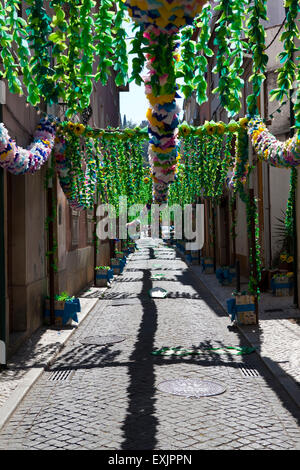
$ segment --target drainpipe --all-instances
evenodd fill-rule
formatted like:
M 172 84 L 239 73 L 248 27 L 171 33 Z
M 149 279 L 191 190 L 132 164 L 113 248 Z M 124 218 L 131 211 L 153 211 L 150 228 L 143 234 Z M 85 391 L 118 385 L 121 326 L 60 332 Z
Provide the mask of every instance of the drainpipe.
M 6 291 L 5 272 L 6 272 L 5 259 L 5 249 L 4 226 L 4 170 L 0 166 L 0 294 L 0 360 L 0 368 L 6 368 L 6 294 L 5 296 Z M 3 122 L 2 102 L 0 105 L 0 122 Z

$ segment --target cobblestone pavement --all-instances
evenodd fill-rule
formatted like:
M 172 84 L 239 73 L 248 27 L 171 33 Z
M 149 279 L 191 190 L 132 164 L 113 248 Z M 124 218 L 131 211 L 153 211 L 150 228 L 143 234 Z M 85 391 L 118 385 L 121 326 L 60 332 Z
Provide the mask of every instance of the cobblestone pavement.
M 265 367 L 256 353 L 240 356 L 228 354 L 218 355 L 212 352 L 197 356 L 177 357 L 151 355 L 152 350 L 166 346 L 194 346 L 198 347 L 247 345 L 239 333 L 228 328 L 228 316 L 182 260 L 176 257 L 174 251 L 150 239 L 140 241 L 140 249 L 132 257 L 126 268 L 73 335 L 53 365 L 35 384 L 0 433 L 0 449 L 130 449 L 134 450 L 149 449 L 167 450 L 196 449 L 300 449 L 300 411 Z M 164 381 L 177 378 L 200 379 L 214 381 L 227 387 L 225 393 L 215 396 L 198 398 L 185 398 L 158 391 L 157 386 Z M 84 345 L 80 341 L 89 335 L 122 335 L 126 340 L 109 346 Z M 151 299 L 147 293 L 151 287 L 163 287 L 171 293 L 167 299 Z M 245 377 L 240 366 L 256 369 L 258 376 Z M 53 372 L 66 372 L 65 380 L 50 380 Z M 151 280 L 154 273 L 164 273 L 165 280 Z
M 284 297 L 276 297 L 269 293 L 263 293 L 259 302 L 259 326 L 242 326 L 243 330 L 252 344 L 259 348 L 260 355 L 270 360 L 275 364 L 279 364 L 281 369 L 300 386 L 300 310 L 292 307 L 293 301 L 292 296 Z M 233 287 L 227 286 L 221 287 L 214 274 L 203 274 L 200 266 L 193 266 L 193 270 L 198 273 L 197 275 L 219 301 L 226 310 L 226 300 L 231 297 Z M 248 283 L 244 282 L 241 289 L 246 288 Z
M 48 363 L 49 359 L 55 355 L 60 349 L 63 343 L 75 327 L 74 321 L 72 326 L 68 326 L 61 330 L 54 329 L 44 326 L 40 328 L 35 332 L 18 349 L 16 353 L 12 355 L 8 361 L 8 368 L 0 372 L 0 408 L 5 405 L 8 400 L 24 378 L 26 374 L 30 369 L 43 367 Z M 81 299 L 81 308 L 82 312 L 78 314 L 79 322 L 84 317 L 96 300 L 88 300 L 83 297 Z M 99 295 L 106 289 L 97 289 L 97 294 Z M 93 288 L 88 290 L 94 292 Z

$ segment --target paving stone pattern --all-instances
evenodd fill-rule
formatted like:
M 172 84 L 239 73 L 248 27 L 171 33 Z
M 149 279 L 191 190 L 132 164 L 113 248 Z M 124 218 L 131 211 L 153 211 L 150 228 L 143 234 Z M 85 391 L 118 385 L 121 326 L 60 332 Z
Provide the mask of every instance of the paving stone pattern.
M 268 292 L 262 294 L 259 303 L 259 326 L 243 326 L 244 331 L 250 341 L 258 347 L 261 356 L 271 359 L 273 363 L 278 363 L 285 373 L 290 377 L 300 386 L 300 310 L 292 307 L 293 301 L 293 296 L 281 297 L 277 297 Z M 223 306 L 226 310 L 226 300 L 231 297 L 233 287 L 221 286 L 217 280 L 215 274 L 204 274 L 199 266 L 193 266 L 193 270 L 197 273 L 197 275 Z M 242 288 L 246 288 L 248 282 L 244 282 Z
M 229 328 L 228 316 L 182 260 L 176 256 L 173 250 L 151 239 L 143 239 L 123 272 L 70 339 L 51 367 L 32 388 L 0 433 L 0 449 L 107 449 L 111 450 L 130 449 L 134 450 L 155 449 L 161 450 L 202 449 L 297 449 L 300 443 L 300 411 L 265 367 L 256 352 L 246 356 L 220 355 L 210 352 L 200 356 L 175 357 L 152 355 L 151 352 L 164 346 L 205 347 L 248 345 L 240 333 Z M 187 398 L 158 391 L 157 386 L 162 382 L 176 379 L 201 379 L 219 383 L 226 387 L 225 393 L 215 396 L 196 398 Z M 91 335 L 118 335 L 127 337 L 125 341 L 107 346 L 83 345 L 80 340 Z M 148 290 L 157 286 L 167 289 L 171 296 L 165 299 L 150 299 Z M 252 367 L 259 372 L 258 377 L 244 377 L 240 365 Z M 70 371 L 62 381 L 48 380 L 52 373 L 61 370 Z M 153 273 L 165 273 L 165 280 L 150 280 Z

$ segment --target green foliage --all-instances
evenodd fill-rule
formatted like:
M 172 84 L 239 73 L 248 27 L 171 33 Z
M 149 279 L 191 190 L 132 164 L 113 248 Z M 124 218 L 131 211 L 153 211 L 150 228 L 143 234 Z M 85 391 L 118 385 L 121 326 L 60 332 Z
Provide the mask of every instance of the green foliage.
M 58 301 L 69 301 L 75 299 L 75 297 L 73 296 L 71 296 L 66 292 L 65 291 L 60 294 L 55 296 L 55 300 Z
M 113 0 L 102 0 L 99 9 L 94 14 L 94 21 L 95 29 L 94 42 L 96 50 L 96 55 L 99 61 L 95 78 L 96 81 L 100 80 L 103 85 L 105 85 L 111 72 L 111 67 L 113 66 L 113 62 L 110 57 L 113 55 L 113 38 L 111 33 L 113 26 L 114 14 L 113 7 Z M 106 50 L 106 54 L 102 53 Z
M 0 50 L 2 66 L 0 73 L 0 77 L 7 79 L 9 89 L 12 93 L 23 94 L 22 84 L 19 78 L 19 73 L 22 68 L 24 72 L 24 84 L 29 87 L 30 81 L 30 73 L 28 64 L 30 56 L 30 51 L 27 37 L 26 22 L 17 15 L 20 7 L 20 0 L 8 0 L 0 3 Z M 15 55 L 13 52 L 14 48 L 13 43 L 16 43 Z M 35 90 L 34 85 L 32 90 Z
M 205 79 L 205 73 L 207 69 L 208 62 L 207 57 L 213 57 L 213 51 L 208 47 L 208 43 L 210 38 L 211 32 L 209 24 L 212 16 L 211 6 L 208 2 L 203 8 L 200 17 L 195 20 L 196 27 L 201 29 L 200 30 L 198 38 L 196 45 L 196 55 L 194 59 L 195 66 L 193 83 L 196 88 L 196 95 L 197 101 L 200 105 L 207 100 L 207 83 Z
M 219 77 L 218 87 L 213 90 L 213 93 L 219 93 L 221 105 L 228 111 L 229 116 L 234 116 L 241 110 L 241 90 L 244 84 L 242 77 L 243 71 L 243 55 L 245 48 L 245 44 L 241 39 L 243 27 L 243 22 L 245 18 L 245 6 L 248 1 L 232 0 L 219 0 L 219 5 L 214 9 L 222 12 L 217 22 L 216 35 L 214 42 L 217 47 L 216 65 L 213 72 L 218 73 Z
M 265 51 L 265 37 L 266 35 L 264 26 L 260 22 L 260 20 L 267 20 L 267 0 L 253 0 L 247 10 L 247 18 L 246 25 L 249 48 L 253 57 L 253 73 L 249 80 L 252 82 L 253 89 L 253 93 L 247 97 L 248 112 L 251 117 L 259 114 L 258 110 L 257 99 L 260 93 L 262 84 L 265 79 L 265 74 L 268 57 Z
M 112 45 L 114 52 L 112 58 L 113 68 L 116 73 L 115 82 L 117 86 L 122 86 L 127 84 L 128 80 L 128 60 L 126 44 L 125 39 L 126 41 L 127 34 L 123 25 L 123 21 L 125 17 L 126 6 L 121 0 L 117 0 L 118 8 L 117 13 L 114 19 L 114 30 L 113 28 L 114 35 Z
M 299 0 L 286 0 L 284 4 L 287 10 L 286 16 L 285 31 L 282 33 L 280 38 L 283 43 L 284 51 L 279 54 L 280 61 L 283 65 L 278 71 L 278 76 L 277 80 L 278 88 L 272 90 L 270 94 L 272 100 L 282 101 L 284 98 L 293 87 L 293 83 L 296 77 L 297 66 L 294 61 L 295 52 L 299 51 L 299 47 L 295 46 L 300 37 L 299 29 L 297 25 L 297 17 L 300 11 Z

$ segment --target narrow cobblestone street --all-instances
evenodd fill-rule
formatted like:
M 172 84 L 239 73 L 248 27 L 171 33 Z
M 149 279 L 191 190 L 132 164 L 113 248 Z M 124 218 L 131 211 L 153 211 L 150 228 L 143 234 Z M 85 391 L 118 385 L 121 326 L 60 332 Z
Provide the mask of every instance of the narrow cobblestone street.
M 228 316 L 190 269 L 176 254 L 174 250 L 155 240 L 144 239 L 139 242 L 139 249 L 130 258 L 122 274 L 115 279 L 112 285 L 73 335 L 55 361 L 32 388 L 0 433 L 0 449 L 84 449 L 111 450 L 130 449 L 134 450 L 155 449 L 166 450 L 199 449 L 254 449 L 291 450 L 300 448 L 300 411 L 265 366 L 256 353 L 242 356 L 209 352 L 199 355 L 181 357 L 152 355 L 153 350 L 168 346 L 198 347 L 247 346 L 246 341 L 238 331 L 230 328 Z M 186 398 L 161 392 L 157 387 L 161 382 L 180 378 L 209 380 L 226 386 L 225 393 L 210 397 Z M 84 338 L 97 335 L 120 335 L 125 340 L 109 346 L 86 345 L 81 342 Z M 162 287 L 170 293 L 166 299 L 151 299 L 147 292 L 154 287 Z M 50 380 L 54 371 L 66 371 L 66 380 Z M 241 367 L 255 369 L 257 376 L 244 376 Z M 164 273 L 163 279 L 153 280 L 154 273 Z

